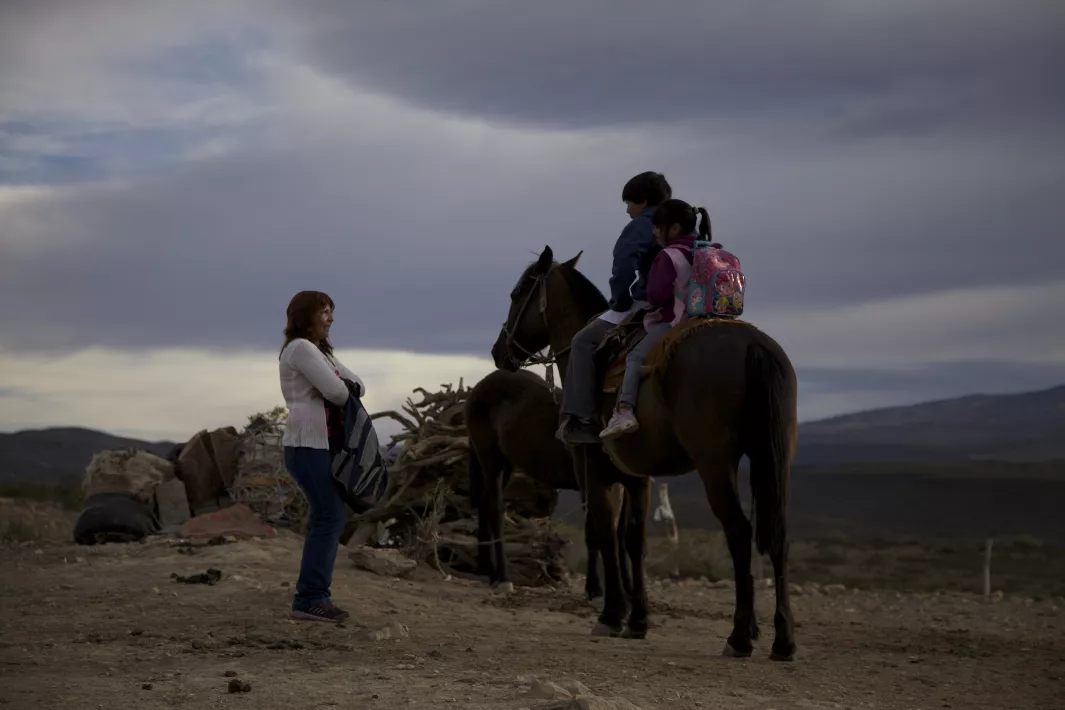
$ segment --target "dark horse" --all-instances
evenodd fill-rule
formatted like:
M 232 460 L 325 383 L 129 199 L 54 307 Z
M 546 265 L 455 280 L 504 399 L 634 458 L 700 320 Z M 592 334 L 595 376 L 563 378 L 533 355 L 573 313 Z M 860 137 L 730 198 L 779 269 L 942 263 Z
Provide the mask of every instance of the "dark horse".
M 556 489 L 581 491 L 584 502 L 583 487 L 578 484 L 572 458 L 568 450 L 554 435 L 559 415 L 559 408 L 547 383 L 532 373 L 499 369 L 484 378 L 470 391 L 466 405 L 466 420 L 470 447 L 469 460 L 470 498 L 478 510 L 479 572 L 488 576 L 491 585 L 505 591 L 512 590 L 504 547 L 503 530 L 504 513 L 503 492 L 513 471 L 519 469 L 528 476 Z M 604 597 L 599 572 L 599 552 L 592 537 L 590 519 L 586 516 L 585 527 L 588 567 L 585 589 L 589 601 Z M 622 584 L 627 595 L 631 593 L 631 577 L 623 558 L 621 564 Z M 623 490 L 619 485 L 615 493 L 622 494 Z M 624 516 L 620 527 L 624 530 Z
M 650 476 L 678 476 L 695 469 L 701 477 L 713 513 L 722 524 L 734 566 L 736 593 L 734 624 L 725 649 L 726 655 L 748 657 L 759 634 L 754 609 L 754 585 L 751 573 L 752 533 L 759 551 L 770 555 L 774 571 L 776 602 L 772 659 L 792 660 L 796 647 L 788 594 L 786 517 L 797 426 L 797 384 L 793 367 L 783 349 L 771 338 L 746 322 L 717 319 L 690 324 L 670 346 L 670 356 L 641 385 L 636 407 L 641 429 L 602 445 L 575 445 L 574 457 L 587 484 L 588 516 L 604 562 L 605 604 L 593 633 L 644 638 L 648 627 L 644 563 Z M 497 362 L 522 363 L 545 346 L 557 354 L 565 351 L 577 330 L 608 306 L 600 291 L 576 269 L 577 258 L 558 264 L 548 246 L 536 262 L 525 271 L 511 295 L 510 316 L 493 354 Z M 627 489 L 631 510 L 626 544 L 632 565 L 633 589 L 627 630 L 622 630 L 625 607 L 609 487 L 619 482 Z M 742 510 L 737 484 L 737 468 L 744 454 L 748 457 L 756 523 L 754 528 Z M 614 406 L 614 396 L 601 395 L 601 412 L 607 416 Z

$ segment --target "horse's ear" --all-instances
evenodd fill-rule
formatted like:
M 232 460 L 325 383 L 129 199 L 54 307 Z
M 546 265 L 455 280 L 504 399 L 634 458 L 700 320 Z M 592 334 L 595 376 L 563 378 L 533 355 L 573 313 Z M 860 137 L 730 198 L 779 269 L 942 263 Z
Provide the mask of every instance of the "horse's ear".
M 538 259 L 537 268 L 538 273 L 545 273 L 549 271 L 554 261 L 553 252 L 550 246 L 545 246 L 545 248 Z
M 576 256 L 569 260 L 565 262 L 562 266 L 569 269 L 575 269 L 576 265 L 583 253 L 582 249 Z

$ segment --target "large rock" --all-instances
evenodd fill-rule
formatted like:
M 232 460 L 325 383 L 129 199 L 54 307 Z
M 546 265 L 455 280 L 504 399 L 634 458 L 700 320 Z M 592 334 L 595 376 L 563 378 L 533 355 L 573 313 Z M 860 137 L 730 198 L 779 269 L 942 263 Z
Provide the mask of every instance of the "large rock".
M 98 493 L 87 498 L 83 509 L 74 526 L 73 536 L 76 543 L 84 545 L 92 545 L 110 542 L 135 542 L 159 530 L 148 506 L 128 493 Z
M 183 447 L 178 458 L 177 473 L 185 485 L 190 508 L 195 515 L 216 511 L 231 504 L 228 488 L 232 483 L 236 473 L 236 457 L 240 442 L 239 435 L 234 427 L 211 431 L 203 430 L 194 435 Z
M 356 568 L 383 576 L 392 577 L 400 577 L 409 573 L 417 567 L 417 562 L 404 556 L 397 550 L 384 548 L 378 549 L 361 546 L 353 549 L 349 552 L 349 556 Z
M 206 539 L 231 536 L 246 539 L 256 537 L 270 537 L 275 535 L 276 531 L 260 519 L 244 504 L 237 504 L 216 512 L 195 517 L 189 520 L 179 529 L 180 537 Z
M 174 476 L 174 468 L 172 464 L 160 457 L 145 451 L 133 449 L 103 451 L 95 454 L 88 466 L 83 482 L 83 488 L 86 499 L 103 494 L 125 494 L 152 508 L 155 489 L 158 485 Z
M 160 484 L 155 491 L 156 506 L 160 528 L 164 532 L 176 531 L 183 524 L 190 519 L 191 513 L 184 483 L 180 480 L 174 478 Z

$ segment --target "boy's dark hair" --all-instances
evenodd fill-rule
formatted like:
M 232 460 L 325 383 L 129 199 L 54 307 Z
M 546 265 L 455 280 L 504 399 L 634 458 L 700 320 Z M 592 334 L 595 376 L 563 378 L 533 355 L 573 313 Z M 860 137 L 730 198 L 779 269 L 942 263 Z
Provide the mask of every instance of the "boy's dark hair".
M 623 188 L 621 200 L 638 204 L 646 203 L 648 207 L 656 206 L 671 198 L 672 192 L 670 185 L 661 173 L 653 172 L 644 172 L 630 179 Z
M 699 225 L 698 235 L 701 240 L 709 241 L 711 237 L 709 214 L 705 208 L 695 208 L 688 203 L 678 199 L 669 199 L 658 206 L 652 218 L 652 224 L 666 232 L 674 224 L 678 225 L 682 234 L 689 234 L 694 231 L 700 215 L 703 219 Z

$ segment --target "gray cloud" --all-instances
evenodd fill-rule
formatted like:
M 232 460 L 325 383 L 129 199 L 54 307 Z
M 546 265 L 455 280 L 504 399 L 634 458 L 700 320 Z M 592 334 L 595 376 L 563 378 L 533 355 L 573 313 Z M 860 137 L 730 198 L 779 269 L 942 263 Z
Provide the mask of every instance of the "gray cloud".
M 635 124 L 688 123 L 711 129 L 742 119 L 779 132 L 823 133 L 854 140 L 875 135 L 909 134 L 1061 122 L 1065 111 L 1058 81 L 1065 64 L 1060 28 L 1065 25 L 1065 6 L 1053 0 L 1026 0 L 1009 4 L 988 0 L 900 0 L 842 9 L 832 0 L 797 3 L 680 1 L 661 4 L 642 2 L 522 3 L 515 0 L 500 2 L 347 3 L 341 0 L 323 0 L 289 19 L 299 27 L 299 46 L 321 66 L 362 86 L 432 108 L 523 124 L 581 128 Z
M 5 208 L 0 243 L 0 340 L 5 348 L 66 350 L 93 345 L 135 348 L 171 346 L 272 348 L 278 344 L 286 300 L 300 288 L 322 288 L 338 300 L 338 344 L 485 355 L 505 314 L 507 293 L 525 264 L 548 242 L 561 258 L 585 250 L 580 267 L 605 289 L 612 241 L 624 223 L 619 192 L 625 178 L 648 168 L 664 170 L 680 196 L 710 208 L 719 237 L 743 258 L 751 286 L 751 319 L 775 324 L 834 309 L 891 297 L 1065 280 L 1065 245 L 1051 239 L 1065 223 L 1062 98 L 1048 83 L 1061 49 L 1050 44 L 1060 3 L 1029 3 L 1031 13 L 979 3 L 899 3 L 840 13 L 837 5 L 705 10 L 689 2 L 672 17 L 612 3 L 553 11 L 517 4 L 427 3 L 416 11 L 389 4 L 323 3 L 295 18 L 269 14 L 261 20 L 293 43 L 274 47 L 272 75 L 257 78 L 276 109 L 243 145 L 217 156 L 177 162 L 126 182 L 84 185 Z M 963 307 L 923 320 L 908 357 L 921 362 L 923 337 L 970 314 Z M 345 83 L 305 89 L 325 79 L 313 72 L 289 76 L 304 61 Z M 380 101 L 353 98 L 363 89 L 381 93 Z

